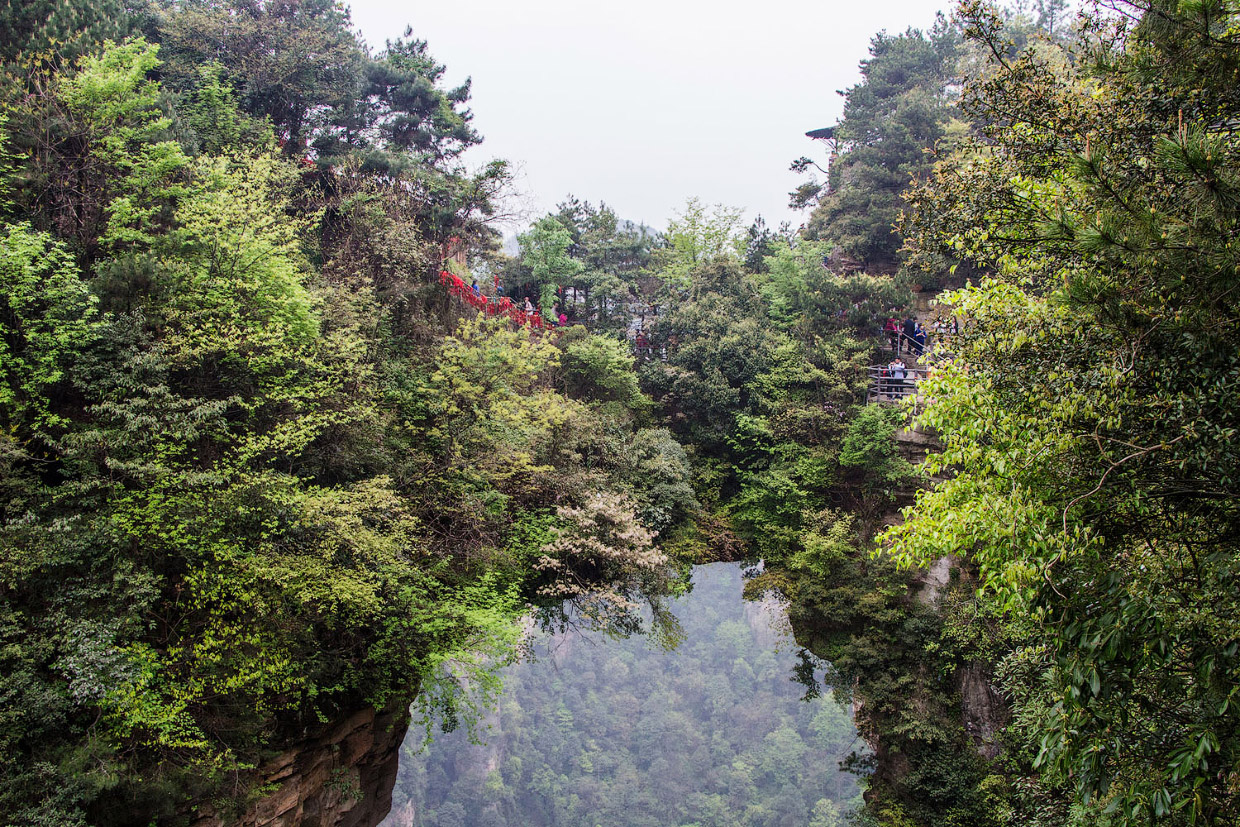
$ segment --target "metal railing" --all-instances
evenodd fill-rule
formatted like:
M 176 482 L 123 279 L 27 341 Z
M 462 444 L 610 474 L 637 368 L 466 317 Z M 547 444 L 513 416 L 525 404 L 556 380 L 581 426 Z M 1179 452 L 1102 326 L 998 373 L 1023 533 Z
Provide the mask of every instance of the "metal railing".
M 639 344 L 634 342 L 630 342 L 630 351 L 635 358 L 640 361 L 650 361 L 657 359 L 663 362 L 668 362 L 668 349 L 666 345 Z
M 908 367 L 893 370 L 887 365 L 875 365 L 869 367 L 868 372 L 870 382 L 867 394 L 867 404 L 876 403 L 897 403 L 908 397 L 917 395 L 917 384 L 928 375 L 928 368 Z

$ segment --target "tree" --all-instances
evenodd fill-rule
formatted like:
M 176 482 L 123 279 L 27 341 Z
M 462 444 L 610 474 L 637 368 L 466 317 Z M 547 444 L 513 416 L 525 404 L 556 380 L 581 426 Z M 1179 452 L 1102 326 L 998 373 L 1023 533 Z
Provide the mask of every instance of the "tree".
M 862 517 L 872 519 L 877 515 L 878 505 L 890 500 L 898 487 L 911 481 L 915 475 L 913 467 L 898 454 L 894 435 L 900 420 L 899 414 L 889 407 L 878 405 L 867 405 L 849 423 L 840 447 L 840 467 L 861 472 L 858 487 L 864 494 L 860 499 L 864 507 L 859 510 Z
M 634 370 L 634 358 L 624 342 L 613 338 L 585 333 L 583 328 L 577 327 L 563 334 L 557 343 L 562 350 L 561 364 L 564 388 L 574 398 L 618 403 L 621 408 L 640 415 L 649 407 L 649 400 L 641 393 Z
M 833 132 L 838 154 L 832 161 L 824 187 L 816 193 L 817 204 L 807 227 L 809 238 L 831 241 L 841 255 L 870 271 L 893 271 L 899 263 L 900 237 L 894 226 L 903 204 L 902 193 L 911 181 L 930 170 L 929 153 L 943 135 L 954 108 L 948 89 L 953 81 L 958 40 L 957 30 L 941 17 L 928 35 L 913 29 L 894 37 L 881 32 L 871 40 L 870 57 L 861 63 L 862 80 L 846 92 L 844 116 Z M 793 167 L 803 172 L 812 162 L 804 159 Z M 802 193 L 800 200 L 804 202 L 811 196 Z
M 953 361 L 923 387 L 933 400 L 922 420 L 940 432 L 946 451 L 931 460 L 931 470 L 951 468 L 956 476 L 921 497 L 909 522 L 889 534 L 906 561 L 924 561 L 945 553 L 969 554 L 993 600 L 1015 620 L 1028 614 L 1040 622 L 1021 667 L 1010 671 L 1042 689 L 1020 688 L 1018 715 L 1037 716 L 1041 725 L 1023 729 L 1048 782 L 1069 785 L 1087 811 L 1114 824 L 1229 824 L 1240 814 L 1233 773 L 1240 750 L 1233 702 L 1240 679 L 1240 657 L 1235 646 L 1238 458 L 1231 435 L 1239 425 L 1228 391 L 1237 366 L 1233 332 L 1240 314 L 1235 298 L 1237 203 L 1236 77 L 1240 59 L 1233 9 L 1221 3 L 1177 4 L 1156 0 L 1121 4 L 1124 17 L 1090 17 L 1075 62 L 1038 47 L 1014 55 L 997 19 L 975 4 L 964 7 L 968 33 L 995 59 L 992 70 L 966 90 L 966 104 L 985 127 L 912 195 L 914 210 L 908 229 L 914 245 L 947 251 L 995 274 L 952 299 L 969 320 Z M 1038 646 L 1049 655 L 1036 672 Z
M 412 28 L 407 28 L 402 39 L 388 42 L 384 51 L 368 64 L 366 102 L 370 116 L 362 126 L 363 131 L 377 130 L 379 136 L 376 143 L 392 152 L 407 153 L 424 165 L 437 167 L 457 158 L 467 149 L 481 142 L 482 138 L 471 126 L 472 112 L 462 108 L 470 98 L 470 81 L 452 89 L 439 88 L 447 67 L 435 62 L 429 53 L 427 41 L 412 39 Z
M 584 265 L 569 255 L 568 251 L 572 241 L 569 231 L 551 215 L 540 220 L 526 233 L 519 236 L 522 264 L 531 270 L 533 280 L 540 290 L 540 306 L 544 315 L 550 319 L 553 315 L 553 308 L 559 288 L 566 284 L 571 284 L 584 269 Z
M 499 235 L 485 223 L 495 212 L 495 197 L 510 178 L 507 163 L 496 160 L 474 173 L 465 169 L 458 157 L 482 138 L 471 125 L 469 81 L 455 88 L 443 88 L 444 66 L 434 60 L 425 41 L 412 38 L 411 31 L 373 55 L 352 29 L 347 9 L 334 0 L 291 0 L 287 2 L 247 2 L 243 0 L 193 0 L 165 5 L 157 18 L 166 86 L 192 102 L 228 94 L 237 101 L 247 122 L 268 120 L 285 155 L 320 173 L 306 178 L 306 201 L 323 210 L 320 241 L 326 259 L 350 259 L 376 283 L 392 280 L 380 262 L 395 256 L 412 266 L 405 276 L 429 277 L 451 237 L 482 248 L 494 243 Z M 395 284 L 392 299 L 409 298 Z M 202 72 L 216 63 L 222 68 L 218 73 Z M 196 131 L 202 117 L 189 118 Z
M 351 28 L 347 9 L 335 0 L 289 0 L 285 2 L 262 2 L 258 0 L 187 0 L 161 6 L 156 22 L 167 66 L 170 87 L 181 92 L 197 82 L 198 67 L 215 62 L 221 63 L 246 112 L 256 117 L 269 119 L 287 156 L 302 158 L 316 137 L 333 130 L 330 120 L 335 112 L 353 112 L 366 57 Z
M 670 575 L 670 560 L 653 543 L 655 533 L 641 525 L 636 516 L 636 505 L 629 497 L 611 492 L 598 492 L 585 499 L 581 507 L 562 507 L 556 510 L 561 525 L 555 529 L 555 538 L 541 549 L 542 555 L 535 567 L 549 581 L 538 589 L 541 596 L 571 602 L 576 610 L 598 627 L 630 632 L 641 627 L 638 598 L 658 591 L 657 581 L 667 582 Z
M 67 373 L 76 354 L 88 347 L 97 332 L 97 301 L 81 278 L 68 250 L 46 234 L 35 232 L 27 225 L 4 226 L 0 252 L 0 428 L 4 431 L 8 452 L 28 453 L 32 441 L 49 438 L 67 420 L 53 409 L 57 387 L 67 383 Z
M 26 0 L 5 4 L 0 10 L 0 28 L 5 34 L 0 50 L 0 62 L 28 64 L 41 55 L 52 53 L 67 63 L 110 40 L 117 42 L 134 33 L 144 21 L 146 10 L 144 1 L 130 2 L 126 0 Z
M 879 327 L 894 309 L 908 305 L 912 295 L 892 278 L 861 274 L 841 275 L 828 267 L 831 243 L 801 239 L 794 246 L 782 240 L 774 244 L 765 261 L 764 273 L 754 280 L 766 301 L 771 322 L 808 342 L 829 331 L 846 330 L 864 336 Z
M 58 73 L 52 64 L 36 66 L 25 78 L 30 89 L 12 109 L 11 134 L 13 145 L 25 158 L 14 199 L 38 227 L 53 231 L 70 245 L 88 268 L 101 251 L 116 252 L 141 242 L 165 225 L 176 198 L 184 193 L 182 185 L 188 158 L 171 135 L 172 121 L 161 106 L 159 84 L 147 77 L 160 63 L 157 46 L 138 38 L 119 45 L 109 43 L 103 53 L 81 57 L 76 72 Z
M 248 793 L 244 772 L 286 732 L 301 732 L 352 707 L 403 698 L 453 649 L 497 650 L 511 643 L 514 585 L 472 583 L 466 567 L 431 555 L 415 497 L 384 442 L 400 447 L 406 421 L 393 414 L 401 383 L 384 381 L 373 294 L 326 285 L 306 253 L 310 211 L 298 200 L 306 167 L 291 163 L 270 145 L 253 147 L 216 66 L 198 74 L 199 87 L 170 97 L 157 78 L 157 46 L 135 39 L 83 57 L 74 68 L 40 63 L 30 76 L 29 93 L 8 101 L 18 154 L 3 152 L 5 216 L 0 245 L 0 568 L 5 586 L 0 608 L 0 749 L 0 811 L 15 822 L 110 823 L 164 818 L 196 799 Z M 520 433 L 525 408 L 501 423 Z M 534 425 L 539 443 L 554 442 Z
M 744 257 L 744 264 L 747 270 L 754 273 L 765 272 L 766 265 L 765 259 L 774 253 L 776 241 L 781 237 L 786 237 L 790 234 L 786 222 L 782 225 L 778 234 L 771 231 L 762 217 L 758 216 L 746 231 L 746 245 Z
M 575 298 L 577 289 L 581 289 L 583 302 L 590 309 L 592 298 L 597 315 L 596 324 L 605 326 L 610 322 L 619 323 L 626 320 L 625 315 L 612 312 L 640 290 L 637 281 L 649 265 L 657 238 L 649 229 L 620 219 L 608 205 L 602 203 L 597 207 L 571 196 L 558 206 L 554 217 L 564 225 L 573 240 L 568 253 L 583 263 L 584 268 L 573 285 Z
M 689 198 L 686 203 L 684 210 L 669 222 L 663 246 L 655 252 L 655 261 L 658 274 L 672 285 L 683 285 L 688 283 L 691 272 L 702 265 L 726 261 L 739 261 L 744 258 L 747 241 L 741 230 L 741 210 L 718 204 L 710 211 L 696 198 Z

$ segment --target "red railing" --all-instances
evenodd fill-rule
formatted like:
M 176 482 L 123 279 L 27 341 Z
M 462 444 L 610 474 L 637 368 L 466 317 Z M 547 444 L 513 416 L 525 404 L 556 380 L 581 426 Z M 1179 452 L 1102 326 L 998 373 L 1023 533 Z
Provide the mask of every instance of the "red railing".
M 447 287 L 448 292 L 482 312 L 488 317 L 505 316 L 517 324 L 530 326 L 541 330 L 554 328 L 554 323 L 545 321 L 537 309 L 530 313 L 517 306 L 507 297 L 493 300 L 475 291 L 458 276 L 446 270 L 441 270 L 439 281 Z

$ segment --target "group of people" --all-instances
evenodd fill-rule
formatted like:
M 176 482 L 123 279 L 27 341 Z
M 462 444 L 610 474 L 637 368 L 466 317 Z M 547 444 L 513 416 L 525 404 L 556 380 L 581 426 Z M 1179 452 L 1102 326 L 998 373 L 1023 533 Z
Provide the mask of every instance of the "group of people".
M 920 359 L 928 350 L 932 339 L 961 332 L 959 322 L 954 316 L 946 321 L 940 316 L 931 323 L 929 333 L 916 318 L 910 315 L 901 322 L 894 317 L 888 318 L 883 330 L 887 334 L 894 356 L 887 365 L 880 368 L 874 376 L 877 387 L 876 392 L 887 399 L 899 399 L 909 394 L 921 372 L 917 367 L 909 367 L 901 357 L 901 353 L 907 354 L 910 359 Z
M 919 357 L 924 354 L 928 343 L 928 336 L 920 321 L 910 315 L 901 323 L 895 317 L 888 318 L 884 327 L 884 331 L 888 336 L 892 350 L 897 356 L 902 352 Z
M 920 321 L 910 315 L 901 322 L 894 317 L 888 318 L 884 326 L 884 331 L 888 336 L 891 348 L 894 354 L 906 353 L 912 356 L 921 357 L 927 350 L 932 338 L 959 332 L 959 322 L 953 316 L 949 322 L 940 317 L 935 319 L 928 332 L 922 325 Z

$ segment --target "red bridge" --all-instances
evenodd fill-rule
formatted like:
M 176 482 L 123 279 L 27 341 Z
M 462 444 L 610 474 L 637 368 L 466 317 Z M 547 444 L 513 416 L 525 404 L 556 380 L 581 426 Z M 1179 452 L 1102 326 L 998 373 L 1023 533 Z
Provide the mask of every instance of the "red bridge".
M 456 296 L 488 316 L 504 316 L 519 325 L 526 325 L 539 329 L 550 329 L 555 327 L 554 322 L 545 321 L 538 311 L 528 313 L 514 304 L 510 298 L 503 297 L 495 301 L 477 292 L 457 275 L 443 269 L 440 273 L 440 280 L 447 288 L 449 293 Z

